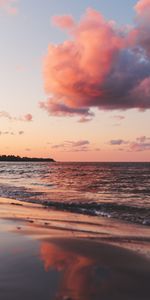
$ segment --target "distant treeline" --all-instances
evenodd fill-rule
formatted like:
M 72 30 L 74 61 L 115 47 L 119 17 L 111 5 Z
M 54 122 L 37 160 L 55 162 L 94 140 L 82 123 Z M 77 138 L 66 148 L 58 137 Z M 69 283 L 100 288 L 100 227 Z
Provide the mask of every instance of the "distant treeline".
M 0 157 L 0 161 L 13 162 L 55 162 L 55 160 L 51 158 L 39 158 L 23 157 L 11 155 L 1 155 Z

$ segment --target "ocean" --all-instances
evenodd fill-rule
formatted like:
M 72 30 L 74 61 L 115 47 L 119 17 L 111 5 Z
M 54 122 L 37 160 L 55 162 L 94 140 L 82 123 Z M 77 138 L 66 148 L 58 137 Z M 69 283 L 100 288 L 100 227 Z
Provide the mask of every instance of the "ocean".
M 0 197 L 4 197 L 24 201 L 35 203 L 40 203 L 49 208 L 83 214 L 99 216 L 103 216 L 107 218 L 115 218 L 134 223 L 148 226 L 150 223 L 150 163 L 104 163 L 96 162 L 92 163 L 74 162 L 39 163 L 5 162 L 0 162 Z

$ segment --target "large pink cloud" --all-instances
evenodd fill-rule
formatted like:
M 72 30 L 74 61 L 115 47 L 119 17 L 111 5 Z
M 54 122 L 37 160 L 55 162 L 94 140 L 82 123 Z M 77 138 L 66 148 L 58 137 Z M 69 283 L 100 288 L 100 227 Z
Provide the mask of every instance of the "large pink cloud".
M 93 116 L 91 109 L 95 107 L 101 109 L 129 109 L 133 108 L 144 109 L 150 108 L 150 91 L 149 86 L 150 80 L 149 37 L 150 22 L 147 16 L 147 11 L 150 11 L 150 0 L 139 1 L 135 8 L 136 14 L 135 27 L 128 30 L 120 28 L 112 21 L 106 21 L 100 13 L 92 9 L 88 9 L 78 24 L 69 16 L 58 16 L 53 19 L 53 23 L 68 31 L 70 38 L 63 43 L 56 45 L 50 43 L 47 54 L 44 59 L 44 81 L 45 91 L 48 97 L 46 101 L 41 102 L 39 105 L 51 114 L 59 116 L 65 115 L 79 115 L 86 119 Z
M 0 0 L 0 8 L 4 9 L 8 14 L 12 15 L 16 15 L 18 11 L 18 7 L 17 9 L 16 4 L 18 1 L 16 0 Z

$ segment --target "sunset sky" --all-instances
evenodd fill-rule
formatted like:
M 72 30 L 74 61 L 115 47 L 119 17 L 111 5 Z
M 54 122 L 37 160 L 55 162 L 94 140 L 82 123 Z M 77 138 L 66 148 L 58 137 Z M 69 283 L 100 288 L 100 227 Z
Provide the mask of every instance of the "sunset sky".
M 81 0 L 0 0 L 0 36 L 1 40 L 0 53 L 0 154 L 11 154 L 23 156 L 52 157 L 58 161 L 150 161 L 150 0 Z

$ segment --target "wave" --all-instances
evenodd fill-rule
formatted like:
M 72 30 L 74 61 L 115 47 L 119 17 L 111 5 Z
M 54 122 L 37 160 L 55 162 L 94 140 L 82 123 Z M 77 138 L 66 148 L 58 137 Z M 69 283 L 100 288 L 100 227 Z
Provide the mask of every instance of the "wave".
M 142 207 L 131 206 L 113 203 L 98 203 L 92 202 L 88 203 L 78 202 L 61 202 L 49 201 L 45 201 L 41 204 L 45 206 L 44 207 L 57 209 L 60 210 L 83 214 L 95 216 L 102 216 L 110 218 L 115 218 L 134 223 L 139 224 L 150 226 L 150 209 Z

